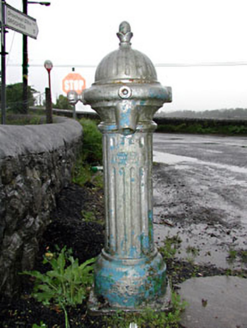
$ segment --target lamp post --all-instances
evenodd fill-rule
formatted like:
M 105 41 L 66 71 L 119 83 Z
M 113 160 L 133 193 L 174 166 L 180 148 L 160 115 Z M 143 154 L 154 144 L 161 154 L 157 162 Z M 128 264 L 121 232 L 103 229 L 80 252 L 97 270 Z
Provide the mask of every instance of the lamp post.
M 28 37 L 25 35 L 23 35 L 23 67 L 22 71 L 23 81 L 23 101 L 24 113 L 27 114 L 28 110 Z M 40 2 L 23 0 L 23 13 L 27 15 L 28 13 L 28 4 L 37 4 L 41 5 L 50 6 L 50 2 Z
M 52 105 L 51 88 L 51 78 L 50 74 L 53 67 L 53 65 L 51 61 L 50 60 L 46 60 L 44 63 L 44 67 L 45 67 L 48 73 L 48 80 L 49 88 L 46 88 L 46 107 L 47 123 L 52 123 Z

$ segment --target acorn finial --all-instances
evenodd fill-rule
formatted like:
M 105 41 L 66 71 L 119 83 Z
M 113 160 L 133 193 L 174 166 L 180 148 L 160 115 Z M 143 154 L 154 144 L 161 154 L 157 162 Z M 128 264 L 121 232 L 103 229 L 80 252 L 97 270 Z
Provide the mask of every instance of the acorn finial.
M 131 45 L 130 41 L 133 36 L 133 33 L 131 32 L 131 28 L 129 23 L 125 21 L 121 23 L 119 27 L 119 33 L 118 31 L 117 35 L 120 41 L 120 45 L 123 44 L 127 44 Z

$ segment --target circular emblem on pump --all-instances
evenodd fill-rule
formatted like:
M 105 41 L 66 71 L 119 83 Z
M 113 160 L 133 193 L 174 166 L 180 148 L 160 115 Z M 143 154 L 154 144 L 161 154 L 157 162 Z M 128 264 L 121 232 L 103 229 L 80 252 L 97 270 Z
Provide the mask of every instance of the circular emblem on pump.
M 131 89 L 127 86 L 122 86 L 121 88 L 120 86 L 119 93 L 118 91 L 120 97 L 124 99 L 130 98 L 132 93 Z

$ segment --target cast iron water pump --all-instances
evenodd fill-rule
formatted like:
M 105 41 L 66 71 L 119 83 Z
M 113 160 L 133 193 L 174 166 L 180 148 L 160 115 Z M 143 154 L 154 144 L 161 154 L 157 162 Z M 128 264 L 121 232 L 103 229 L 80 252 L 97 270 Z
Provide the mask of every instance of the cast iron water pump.
M 157 80 L 156 70 L 149 58 L 140 52 L 132 49 L 130 41 L 133 35 L 128 22 L 122 22 L 117 34 L 120 40 L 119 49 L 107 55 L 101 62 L 97 68 L 95 76 L 95 83 L 83 92 L 83 102 L 90 105 L 99 115 L 102 121 L 98 127 L 103 135 L 103 154 L 106 228 L 104 248 L 96 262 L 94 288 L 90 301 L 91 310 L 103 311 L 99 301 L 103 299 L 107 305 L 105 311 L 116 309 L 136 310 L 141 307 L 163 305 L 167 294 L 166 264 L 154 245 L 153 230 L 153 208 L 152 199 L 153 188 L 152 183 L 153 135 L 156 125 L 152 120 L 155 112 L 166 102 L 171 102 L 171 88 L 162 86 Z

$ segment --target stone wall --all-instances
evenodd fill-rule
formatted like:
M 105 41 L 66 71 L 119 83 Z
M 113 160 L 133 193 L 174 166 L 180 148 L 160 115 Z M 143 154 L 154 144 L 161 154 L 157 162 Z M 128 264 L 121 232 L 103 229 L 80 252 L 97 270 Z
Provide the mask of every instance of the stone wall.
M 11 296 L 18 292 L 19 284 L 19 272 L 32 269 L 38 246 L 39 239 L 50 220 L 50 213 L 55 205 L 55 195 L 71 181 L 71 169 L 75 161 L 77 152 L 82 142 L 82 128 L 79 123 L 71 119 L 57 118 L 55 124 L 32 125 L 22 126 L 5 125 L 0 126 L 0 294 Z

